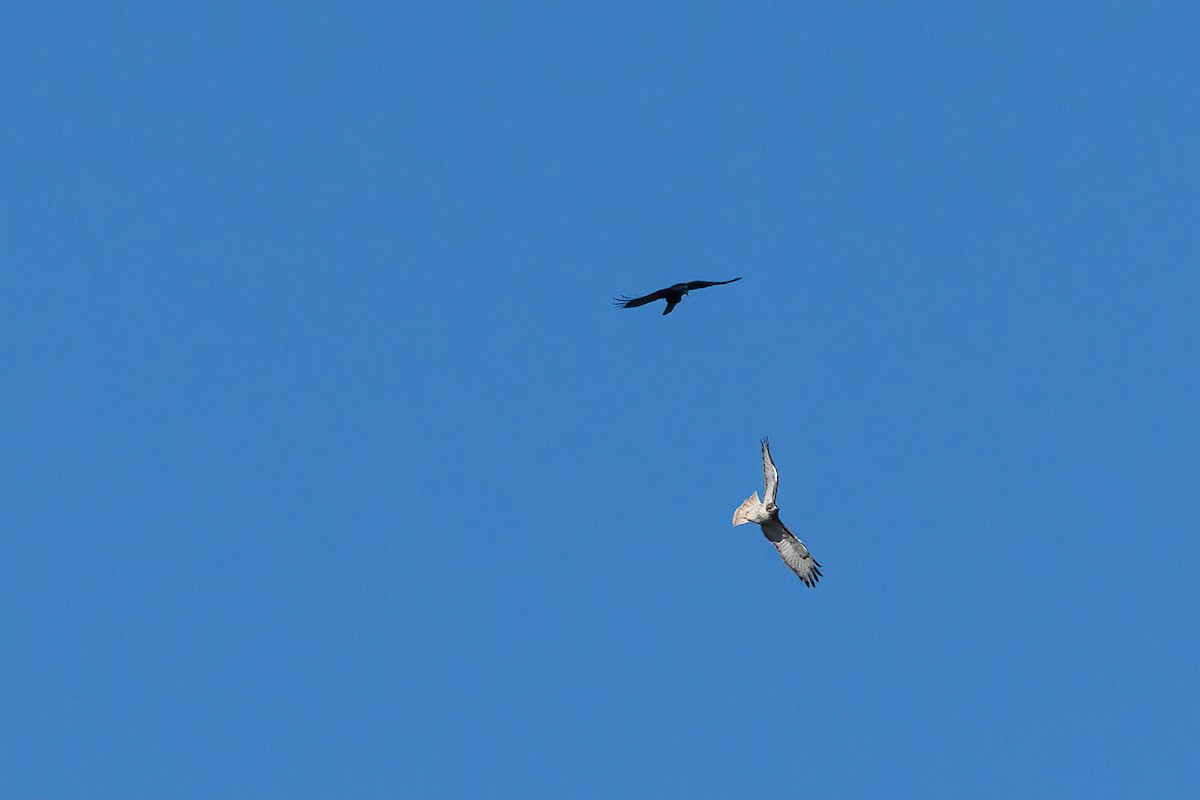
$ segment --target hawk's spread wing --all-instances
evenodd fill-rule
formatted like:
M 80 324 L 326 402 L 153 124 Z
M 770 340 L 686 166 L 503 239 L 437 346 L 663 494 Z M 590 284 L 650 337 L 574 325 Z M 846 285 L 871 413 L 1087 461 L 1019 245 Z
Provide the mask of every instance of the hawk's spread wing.
M 778 472 L 770 453 L 768 440 L 764 438 L 762 441 L 762 460 L 765 484 L 763 503 L 768 505 L 776 502 L 776 497 L 778 485 Z
M 764 535 L 775 547 L 785 562 L 808 587 L 814 587 L 821 577 L 820 566 L 803 543 L 790 532 L 776 517 L 761 525 Z

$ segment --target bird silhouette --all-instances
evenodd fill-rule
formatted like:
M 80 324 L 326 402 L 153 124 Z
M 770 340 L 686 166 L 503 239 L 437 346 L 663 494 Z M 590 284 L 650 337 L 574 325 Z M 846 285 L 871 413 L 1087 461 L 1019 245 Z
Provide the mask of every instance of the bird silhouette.
M 635 308 L 661 299 L 666 301 L 666 307 L 662 315 L 669 314 L 682 299 L 686 295 L 693 290 L 731 283 L 742 279 L 738 277 L 730 280 L 722 281 L 693 281 L 677 284 L 637 298 L 630 298 L 623 296 L 614 299 L 615 304 L 621 308 Z
M 737 526 L 750 521 L 759 524 L 765 537 L 773 544 L 785 562 L 808 587 L 814 587 L 821 576 L 820 565 L 812 556 L 804 544 L 788 530 L 780 520 L 778 507 L 775 502 L 778 486 L 778 473 L 770 453 L 768 440 L 763 439 L 761 444 L 762 460 L 765 482 L 764 495 L 761 502 L 756 491 L 734 512 L 732 525 Z

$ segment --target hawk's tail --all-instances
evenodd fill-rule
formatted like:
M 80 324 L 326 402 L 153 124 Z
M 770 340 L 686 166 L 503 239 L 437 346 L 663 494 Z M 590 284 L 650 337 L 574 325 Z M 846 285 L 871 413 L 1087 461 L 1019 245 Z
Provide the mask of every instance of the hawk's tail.
M 732 525 L 735 526 L 748 522 L 753 521 L 752 517 L 764 515 L 765 511 L 758 496 L 756 490 L 747 500 L 742 503 L 734 513 L 733 518 Z

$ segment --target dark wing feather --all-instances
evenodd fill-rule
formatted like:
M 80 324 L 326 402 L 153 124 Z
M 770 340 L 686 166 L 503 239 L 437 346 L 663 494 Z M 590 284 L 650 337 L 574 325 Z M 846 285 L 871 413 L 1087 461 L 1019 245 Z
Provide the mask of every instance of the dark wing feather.
M 623 296 L 614 299 L 615 304 L 619 307 L 624 308 L 634 308 L 662 299 L 667 299 L 670 289 L 661 289 L 657 291 L 647 295 L 635 298 L 630 298 Z
M 686 286 L 689 291 L 697 289 L 706 288 L 714 286 L 728 284 L 743 279 L 740 277 L 724 281 L 692 281 L 687 283 Z
M 664 315 L 669 314 L 677 306 L 680 301 L 681 297 L 672 296 L 667 298 L 667 304 L 665 310 L 661 313 Z
M 764 535 L 775 547 L 784 561 L 809 588 L 814 587 L 822 575 L 819 564 L 812 556 L 804 544 L 787 529 L 777 517 L 761 524 Z

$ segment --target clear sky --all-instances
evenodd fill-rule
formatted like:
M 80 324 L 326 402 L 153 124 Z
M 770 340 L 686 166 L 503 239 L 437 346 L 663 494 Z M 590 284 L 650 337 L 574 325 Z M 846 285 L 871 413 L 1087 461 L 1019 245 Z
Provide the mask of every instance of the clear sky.
M 1200 11 L 1190 3 L 641 4 L 6 4 L 0 14 L 0 343 L 3 355 L 0 439 L 0 796 L 16 798 L 700 798 L 1179 798 L 1200 796 L 1200 588 Z M 804 588 L 753 525 L 731 529 L 731 511 L 762 483 L 757 440 L 768 435 L 781 472 L 781 513 L 825 567 L 819 587 Z M 667 318 L 658 306 L 615 311 L 610 299 L 692 279 L 745 279 L 691 295 Z

